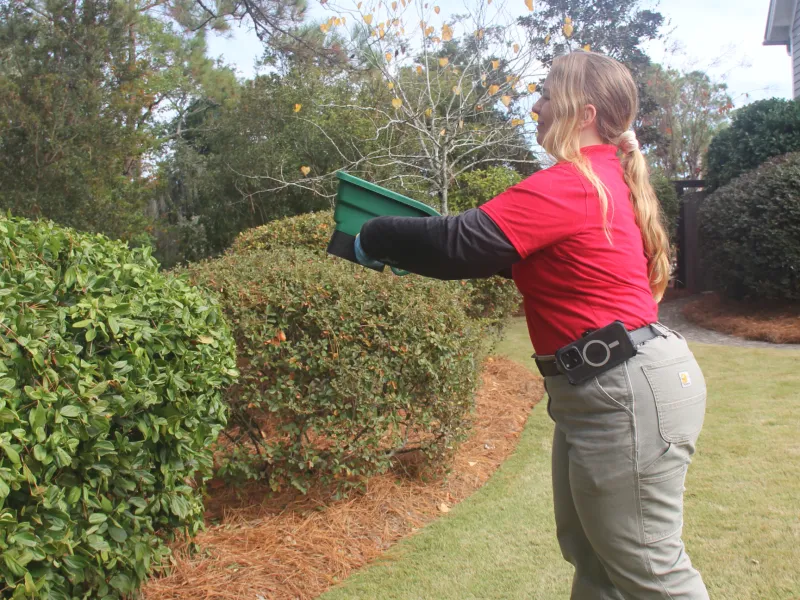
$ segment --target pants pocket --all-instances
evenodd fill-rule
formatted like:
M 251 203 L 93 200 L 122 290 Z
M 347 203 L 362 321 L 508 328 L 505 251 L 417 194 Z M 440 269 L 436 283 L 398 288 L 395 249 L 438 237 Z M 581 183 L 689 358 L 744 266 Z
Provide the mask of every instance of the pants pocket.
M 695 441 L 703 425 L 707 395 L 705 382 L 702 372 L 693 355 L 692 354 L 646 365 L 642 367 L 653 393 L 656 406 L 660 435 L 667 443 L 691 443 Z
M 683 498 L 685 479 L 689 462 L 683 452 L 675 446 L 671 446 L 665 455 L 660 458 L 649 468 L 647 473 L 640 476 L 639 485 L 641 508 L 645 544 L 653 544 L 666 539 L 680 532 L 683 524 Z

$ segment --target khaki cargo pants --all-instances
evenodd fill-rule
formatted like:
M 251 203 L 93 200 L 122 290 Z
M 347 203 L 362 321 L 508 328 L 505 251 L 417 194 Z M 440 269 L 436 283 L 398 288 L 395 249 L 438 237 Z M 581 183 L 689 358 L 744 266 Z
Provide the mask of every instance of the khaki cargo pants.
M 557 536 L 564 558 L 575 567 L 571 600 L 700 600 L 709 598 L 700 574 L 693 568 L 682 541 L 684 480 L 705 414 L 706 387 L 702 372 L 683 338 L 671 331 L 667 337 L 658 337 L 639 346 L 636 357 L 582 385 L 573 386 L 561 375 L 545 379 L 549 397 L 548 411 L 555 424 L 552 459 L 552 470 Z

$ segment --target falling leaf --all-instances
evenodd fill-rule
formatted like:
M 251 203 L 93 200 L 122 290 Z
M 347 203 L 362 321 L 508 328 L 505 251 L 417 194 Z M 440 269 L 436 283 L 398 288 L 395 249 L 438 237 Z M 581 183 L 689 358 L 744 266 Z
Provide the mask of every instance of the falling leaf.
M 310 173 L 311 169 L 310 167 L 306 166 L 301 166 L 300 170 L 304 176 L 306 176 Z
M 499 67 L 499 60 L 493 60 L 491 61 L 493 69 L 493 70 L 497 70 Z
M 549 34 L 545 37 L 544 42 L 545 45 L 549 44 L 549 43 L 551 39 L 551 35 Z
M 459 95 L 461 94 L 462 90 L 461 86 L 457 85 L 452 88 L 454 94 Z
M 453 34 L 452 30 L 448 25 L 444 25 L 442 29 L 442 40 L 446 42 L 451 40 L 453 36 Z
M 440 136 L 445 136 L 446 134 L 446 129 L 444 128 L 442 128 L 440 132 Z
M 529 93 L 535 93 L 537 86 L 535 83 L 529 83 L 527 86 L 527 88 Z
M 388 82 L 387 85 L 388 89 L 391 90 L 394 88 L 394 83 L 392 82 Z
M 520 49 L 520 48 L 519 44 L 514 43 L 513 48 L 514 53 L 518 53 Z
M 427 108 L 424 113 L 426 117 L 430 118 L 432 115 L 432 110 L 431 108 Z
M 528 11 L 533 11 L 534 9 L 533 0 L 525 0 L 525 6 L 530 10 Z
M 294 105 L 294 112 L 297 113 L 301 111 L 302 105 L 298 103 Z
M 440 67 L 444 67 L 448 65 L 449 61 L 450 60 L 446 57 L 441 57 L 443 58 L 439 58 L 439 63 Z
M 450 510 L 446 503 L 442 502 L 438 507 L 439 511 L 440 511 L 443 513 L 448 513 Z
M 395 1 L 391 3 L 392 10 L 396 10 L 398 5 L 399 4 Z
M 590 52 L 591 50 L 591 46 L 588 44 L 587 44 L 583 46 L 583 50 L 587 52 Z
M 387 63 L 391 62 L 393 56 L 391 52 L 386 52 L 385 54 L 385 58 L 387 62 Z
M 492 95 L 496 94 L 499 90 L 500 89 L 498 85 L 494 84 L 490 86 L 488 90 L 489 94 Z
M 563 32 L 566 37 L 569 38 L 571 37 L 574 30 L 573 25 L 570 23 L 566 23 L 563 27 Z
M 422 74 L 423 70 L 422 66 L 417 66 L 416 69 L 417 74 Z
M 505 95 L 501 97 L 501 99 L 502 103 L 507 107 L 510 105 L 511 101 L 511 97 L 507 95 Z
M 435 6 L 434 8 L 434 12 L 437 14 L 441 13 L 440 12 L 440 8 L 439 6 Z
M 539 117 L 538 113 L 532 111 L 531 113 L 531 117 L 534 122 L 538 122 L 539 118 Z
M 369 25 L 371 24 L 373 20 L 373 16 L 372 14 L 368 14 L 363 17 L 363 20 Z
M 393 98 L 391 102 L 393 107 L 398 110 L 402 105 L 402 100 L 399 98 Z
M 516 119 L 512 119 L 511 122 L 512 127 L 516 127 L 524 124 L 524 120 L 523 119 L 515 118 Z

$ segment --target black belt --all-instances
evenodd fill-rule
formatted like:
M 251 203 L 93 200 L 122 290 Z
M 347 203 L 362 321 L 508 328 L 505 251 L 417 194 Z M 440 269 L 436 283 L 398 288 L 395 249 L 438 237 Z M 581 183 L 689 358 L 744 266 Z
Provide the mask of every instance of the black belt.
M 629 332 L 634 347 L 638 346 L 654 338 L 666 336 L 668 330 L 663 326 L 659 324 L 650 324 Z M 535 361 L 538 368 L 543 377 L 561 375 L 554 355 L 546 357 L 539 357 L 534 355 Z

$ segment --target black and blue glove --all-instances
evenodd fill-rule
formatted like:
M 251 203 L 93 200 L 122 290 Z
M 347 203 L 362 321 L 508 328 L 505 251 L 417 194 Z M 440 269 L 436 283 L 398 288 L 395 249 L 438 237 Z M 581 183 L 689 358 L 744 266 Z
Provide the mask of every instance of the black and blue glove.
M 384 263 L 371 258 L 362 248 L 360 239 L 360 235 L 356 235 L 354 246 L 354 250 L 357 261 L 363 266 L 380 271 L 385 267 Z

